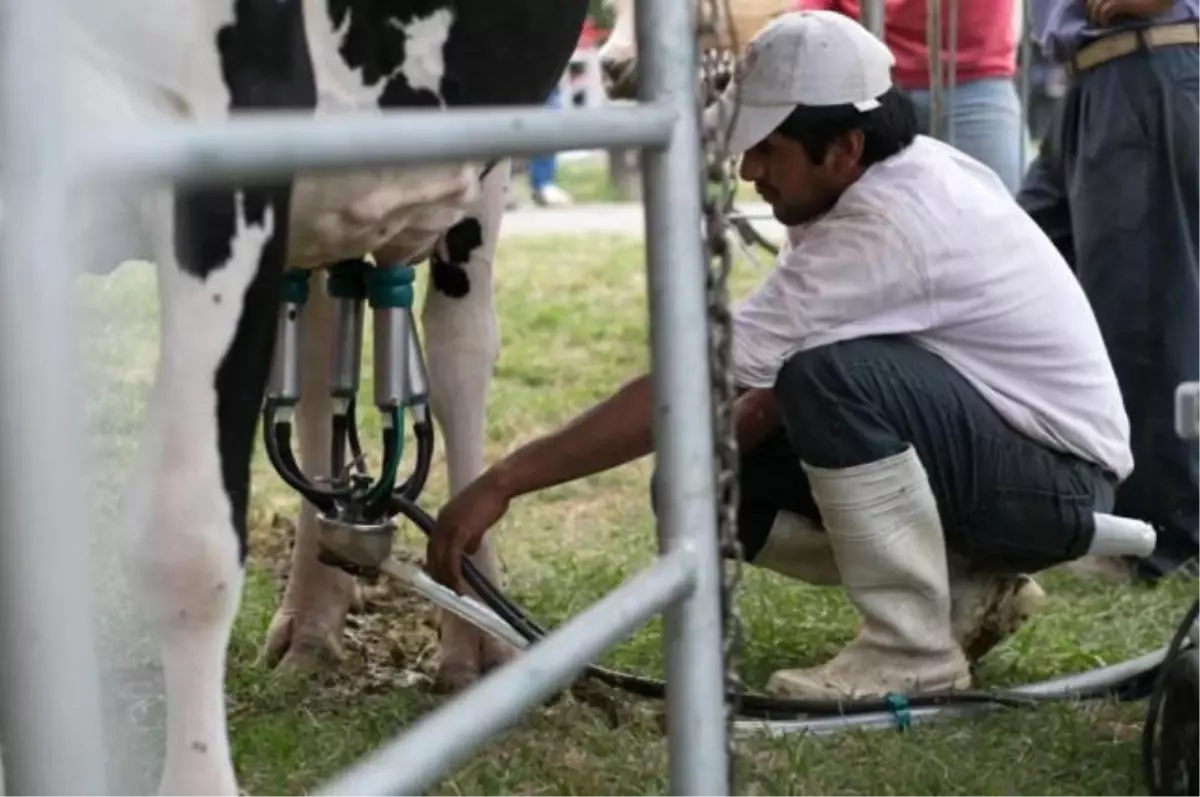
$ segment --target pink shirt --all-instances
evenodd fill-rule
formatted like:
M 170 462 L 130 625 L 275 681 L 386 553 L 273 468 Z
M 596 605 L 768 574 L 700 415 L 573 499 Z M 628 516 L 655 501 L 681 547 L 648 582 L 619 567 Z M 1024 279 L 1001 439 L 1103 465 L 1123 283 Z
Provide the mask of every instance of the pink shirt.
M 1015 74 L 1016 44 L 1013 29 L 1013 0 L 942 0 L 943 42 L 949 46 L 949 2 L 958 2 L 958 31 L 956 61 L 956 82 L 984 78 L 1010 78 Z M 895 57 L 894 79 L 899 86 L 906 89 L 926 89 L 931 85 L 926 44 L 926 0 L 885 0 L 885 41 Z M 793 0 L 794 10 L 826 9 L 839 12 L 856 19 L 860 18 L 859 0 Z M 949 51 L 947 46 L 943 51 L 943 70 L 948 66 Z M 948 72 L 944 72 L 942 82 L 948 81 Z

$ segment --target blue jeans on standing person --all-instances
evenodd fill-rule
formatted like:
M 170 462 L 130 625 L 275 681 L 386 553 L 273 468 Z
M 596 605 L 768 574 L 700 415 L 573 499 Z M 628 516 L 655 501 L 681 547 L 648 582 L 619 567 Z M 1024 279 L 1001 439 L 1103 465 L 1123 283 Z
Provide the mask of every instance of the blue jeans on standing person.
M 956 148 L 989 167 L 996 173 L 1013 194 L 1018 191 L 1024 171 L 1020 153 L 1020 142 L 1023 135 L 1019 96 L 1011 78 L 983 78 L 958 83 L 952 94 L 948 90 L 942 94 L 946 99 L 941 122 L 944 138 Z M 921 133 L 929 134 L 931 91 L 914 89 L 907 92 L 916 106 Z
M 528 163 L 528 173 L 531 190 L 536 194 L 555 181 L 556 173 L 556 152 L 529 158 Z M 547 98 L 546 106 L 553 109 L 560 109 L 562 105 L 561 91 L 556 87 Z

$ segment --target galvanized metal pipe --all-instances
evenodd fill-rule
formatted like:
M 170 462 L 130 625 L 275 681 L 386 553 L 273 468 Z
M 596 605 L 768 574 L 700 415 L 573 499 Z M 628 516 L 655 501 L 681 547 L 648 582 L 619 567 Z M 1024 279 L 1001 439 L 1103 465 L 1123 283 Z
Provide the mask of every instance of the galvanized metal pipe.
M 685 595 L 693 586 L 695 558 L 690 550 L 676 550 L 657 561 L 534 645 L 515 660 L 479 682 L 451 702 L 418 721 L 409 731 L 320 789 L 316 794 L 365 795 L 423 794 L 438 778 L 498 733 L 514 723 L 526 711 L 565 685 L 605 649 L 632 633 L 665 606 Z
M 706 308 L 706 262 L 698 223 L 702 216 L 702 162 L 695 80 L 698 47 L 694 36 L 696 4 L 674 0 L 643 0 L 635 5 L 641 100 L 658 102 L 677 118 L 670 147 L 645 152 L 642 159 L 654 406 L 654 435 L 659 485 L 658 530 L 661 550 L 667 554 L 691 548 L 695 556 L 696 586 L 690 596 L 666 611 L 664 640 L 666 659 L 671 794 L 727 794 L 730 787 L 724 696 L 724 665 L 720 594 L 721 570 L 715 501 L 713 413 Z
M 929 89 L 930 106 L 929 115 L 929 136 L 940 140 L 944 139 L 943 130 L 943 94 L 942 71 L 941 0 L 926 0 L 927 13 L 926 20 L 926 41 L 930 80 Z
M 524 156 L 571 149 L 657 147 L 668 143 L 679 108 L 653 105 L 646 107 L 582 108 L 568 114 L 545 108 L 457 108 L 444 111 L 416 110 L 326 117 L 318 120 L 307 114 L 283 113 L 260 117 L 242 117 L 227 122 L 160 125 L 77 146 L 77 167 L 94 181 L 133 180 L 177 180 L 194 185 L 286 176 L 299 172 Z
M 85 428 L 82 417 L 74 347 L 75 318 L 69 271 L 76 260 L 63 241 L 62 220 L 67 214 L 67 184 L 61 166 L 67 131 L 63 122 L 53 14 L 57 4 L 41 0 L 9 0 L 2 5 L 0 121 L 4 161 L 3 266 L 0 270 L 0 525 L 0 731 L 7 794 L 106 794 L 98 661 L 93 634 L 91 560 L 92 541 L 86 501 L 75 500 L 80 486 L 87 483 L 83 473 Z
M 860 23 L 876 37 L 883 41 L 884 37 L 886 20 L 884 0 L 862 0 L 861 6 Z
M 1026 170 L 1029 157 L 1029 143 L 1028 116 L 1031 91 L 1030 74 L 1033 64 L 1032 29 L 1029 0 L 1014 0 L 1021 8 L 1021 23 L 1018 27 L 1019 33 L 1020 69 L 1018 77 L 1020 116 L 1020 128 L 1019 155 L 1022 172 Z
M 953 146 L 955 142 L 954 107 L 957 82 L 957 51 L 959 35 L 959 0 L 946 0 L 949 6 L 946 35 L 947 41 L 947 71 L 946 90 L 944 96 L 946 142 Z

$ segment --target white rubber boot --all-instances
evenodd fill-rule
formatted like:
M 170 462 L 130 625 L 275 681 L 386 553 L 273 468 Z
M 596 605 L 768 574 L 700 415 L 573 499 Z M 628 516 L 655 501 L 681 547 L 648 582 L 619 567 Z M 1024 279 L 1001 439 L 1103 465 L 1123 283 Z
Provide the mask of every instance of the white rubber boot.
M 785 576 L 820 586 L 834 586 L 842 582 L 828 537 L 815 522 L 803 516 L 781 510 L 777 515 L 764 545 L 751 562 L 755 566 L 771 570 Z
M 817 667 L 774 672 L 767 683 L 767 692 L 796 698 L 832 700 L 882 696 L 890 692 L 913 694 L 967 689 L 971 682 L 968 663 L 952 632 L 950 590 L 945 546 L 937 507 L 924 470 L 912 447 L 900 454 L 860 466 L 841 469 L 817 468 L 804 464 L 847 595 L 863 617 L 859 635 L 833 659 Z
M 965 564 L 959 569 L 950 563 L 951 622 L 953 634 L 972 666 L 995 647 L 1019 630 L 1046 602 L 1046 593 L 1034 578 L 1025 574 L 1008 574 L 968 573 Z M 817 586 L 838 586 L 842 579 L 827 535 L 812 519 L 780 510 L 763 546 L 750 564 Z

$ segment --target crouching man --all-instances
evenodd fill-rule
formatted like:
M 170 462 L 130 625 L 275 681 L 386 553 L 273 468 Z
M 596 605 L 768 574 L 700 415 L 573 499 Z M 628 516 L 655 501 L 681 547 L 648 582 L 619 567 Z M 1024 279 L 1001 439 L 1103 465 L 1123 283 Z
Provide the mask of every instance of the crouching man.
M 741 74 L 720 102 L 741 90 L 741 108 L 729 138 L 744 179 L 752 181 L 787 229 L 788 240 L 773 271 L 736 311 L 733 335 L 735 379 L 743 389 L 736 410 L 742 481 L 739 531 L 747 561 L 808 581 L 841 585 L 862 617 L 860 633 L 838 656 L 820 666 L 774 672 L 767 691 L 792 697 L 829 698 L 965 689 L 970 684 L 970 662 L 1013 631 L 1044 595 L 1029 574 L 1084 555 L 1094 534 L 1093 513 L 1111 510 L 1114 487 L 1132 471 L 1127 417 L 1095 318 L 1067 263 L 989 169 L 946 145 L 917 134 L 914 107 L 891 85 L 891 53 L 853 19 L 815 10 L 782 15 L 749 42 Z M 652 452 L 652 398 L 649 378 L 636 378 L 560 430 L 524 446 L 496 464 L 444 508 L 429 542 L 427 566 L 440 581 L 461 590 L 459 556 L 474 547 L 516 497 L 620 465 Z

